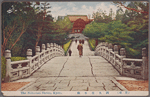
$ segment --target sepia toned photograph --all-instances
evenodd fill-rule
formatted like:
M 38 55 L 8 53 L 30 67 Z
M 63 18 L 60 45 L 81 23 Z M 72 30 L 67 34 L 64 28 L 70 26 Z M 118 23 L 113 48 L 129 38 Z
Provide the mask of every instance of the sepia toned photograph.
M 81 1 L 32 1 L 3 1 L 1 4 L 1 93 L 5 96 L 119 96 L 149 96 L 149 83 L 148 79 L 149 75 L 148 57 L 149 49 L 148 35 L 149 27 L 149 1 Z

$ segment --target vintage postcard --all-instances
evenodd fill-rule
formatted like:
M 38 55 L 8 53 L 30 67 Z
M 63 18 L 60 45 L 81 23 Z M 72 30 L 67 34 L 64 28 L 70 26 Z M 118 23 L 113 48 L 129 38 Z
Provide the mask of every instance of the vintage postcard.
M 30 1 L 11 1 L 7 2 L 3 1 L 1 4 L 1 25 L 2 23 L 1 38 L 1 91 L 4 96 L 149 96 L 148 65 L 148 42 L 149 8 L 149 1 L 111 1 L 107 2 L 101 1 L 59 1 L 55 2 L 49 1 L 36 1 L 38 2 Z

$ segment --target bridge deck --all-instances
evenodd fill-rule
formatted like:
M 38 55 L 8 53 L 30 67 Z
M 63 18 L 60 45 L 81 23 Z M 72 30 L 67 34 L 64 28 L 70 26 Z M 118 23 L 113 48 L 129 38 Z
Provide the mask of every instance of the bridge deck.
M 120 76 L 118 72 L 113 68 L 111 64 L 109 64 L 106 60 L 99 56 L 92 56 L 93 54 L 93 52 L 89 50 L 88 44 L 86 40 L 85 43 L 83 46 L 84 49 L 83 50 L 84 52 L 82 57 L 80 58 L 78 55 L 77 49 L 77 45 L 74 41 L 72 44 L 71 49 L 73 53 L 71 54 L 74 56 L 58 57 L 54 58 L 49 61 L 45 64 L 31 76 L 30 77 L 26 79 L 18 80 L 19 81 L 30 81 L 33 83 L 28 86 L 29 87 L 22 88 L 23 91 L 125 91 L 126 89 L 115 80 L 116 75 L 117 76 Z

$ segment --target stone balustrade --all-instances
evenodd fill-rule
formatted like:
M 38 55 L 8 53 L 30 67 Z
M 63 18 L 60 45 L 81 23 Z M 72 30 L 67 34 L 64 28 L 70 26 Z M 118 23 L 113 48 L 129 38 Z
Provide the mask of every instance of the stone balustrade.
M 36 56 L 32 56 L 32 49 L 27 49 L 27 60 L 15 61 L 11 62 L 11 52 L 10 50 L 6 50 L 5 52 L 6 64 L 6 76 L 4 80 L 5 82 L 9 82 L 15 80 L 27 77 L 29 76 L 42 66 L 44 64 L 51 59 L 58 56 L 64 56 L 64 52 L 63 48 L 55 43 L 54 44 L 52 43 L 47 43 L 45 47 L 45 44 L 42 44 L 41 51 L 40 53 L 40 46 L 36 46 L 35 55 Z
M 110 42 L 109 44 L 107 43 L 103 42 L 99 44 L 98 44 L 96 48 L 95 49 L 95 55 L 100 56 L 102 56 L 104 58 L 113 65 L 113 66 L 120 74 L 121 75 L 130 77 L 134 77 L 135 78 L 147 80 L 148 78 L 148 63 L 146 48 L 143 48 L 142 51 L 142 59 L 138 59 L 126 58 L 126 53 L 125 48 L 121 48 L 120 50 L 120 54 L 119 56 L 118 46 L 116 45 L 113 46 Z

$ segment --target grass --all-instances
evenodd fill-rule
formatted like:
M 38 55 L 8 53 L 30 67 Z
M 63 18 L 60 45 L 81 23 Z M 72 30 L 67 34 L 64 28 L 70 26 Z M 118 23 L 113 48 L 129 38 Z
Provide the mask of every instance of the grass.
M 63 45 L 64 50 L 65 52 L 65 56 L 69 48 L 72 41 L 71 39 L 70 41 Z
M 5 77 L 6 73 L 6 60 L 4 56 L 2 56 L 1 59 L 1 79 L 3 79 Z
M 96 43 L 95 39 L 89 39 L 88 41 L 93 52 L 95 49 L 95 41 Z
M 11 61 L 15 61 L 26 60 L 26 58 L 24 57 L 11 57 Z

